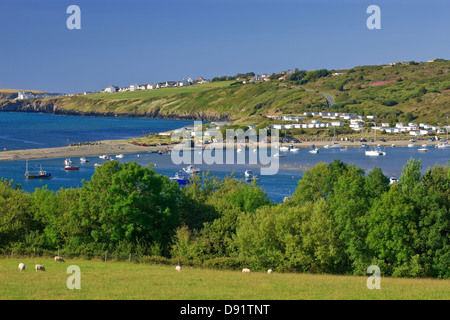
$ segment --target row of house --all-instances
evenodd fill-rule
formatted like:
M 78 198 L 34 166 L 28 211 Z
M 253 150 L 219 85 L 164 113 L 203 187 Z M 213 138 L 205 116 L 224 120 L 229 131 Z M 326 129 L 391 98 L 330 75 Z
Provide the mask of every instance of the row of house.
M 379 125 L 374 121 L 378 117 L 373 115 L 361 116 L 354 113 L 317 112 L 304 112 L 304 116 L 310 116 L 321 117 L 324 119 L 338 120 L 337 119 L 347 120 L 350 128 L 355 131 L 359 131 L 364 128 L 364 124 L 368 124 L 372 125 L 374 130 L 384 131 L 387 133 L 409 133 L 410 135 L 417 136 L 441 134 L 445 133 L 446 131 L 438 126 L 430 125 L 426 123 L 404 123 L 402 122 L 395 124 L 395 127 L 391 128 L 389 123 L 383 122 Z M 345 123 L 341 121 L 323 122 L 319 120 L 311 120 L 311 123 L 292 124 L 278 124 L 272 125 L 272 128 L 277 129 L 295 129 L 299 128 L 304 129 L 317 128 L 340 127 L 345 126 Z M 303 122 L 307 118 L 298 116 L 285 116 L 269 114 L 266 117 L 277 120 Z
M 58 97 L 69 96 L 68 94 L 58 93 L 36 93 L 24 91 L 18 91 L 18 95 L 16 99 L 17 100 L 31 99 L 40 98 L 53 98 Z
M 150 83 L 138 85 L 139 84 L 134 83 L 127 87 L 120 87 L 112 85 L 101 90 L 102 94 L 103 93 L 128 92 L 140 90 L 150 90 L 163 88 L 176 87 L 188 86 L 190 85 L 207 83 L 210 81 L 201 77 L 197 79 L 193 79 L 189 78 L 184 79 L 180 81 L 168 81 L 157 83 Z

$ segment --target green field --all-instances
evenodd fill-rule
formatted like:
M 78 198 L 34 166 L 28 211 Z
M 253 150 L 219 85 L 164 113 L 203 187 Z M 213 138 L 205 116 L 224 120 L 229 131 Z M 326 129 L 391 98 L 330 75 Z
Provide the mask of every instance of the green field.
M 97 94 L 89 95 L 88 98 L 99 99 L 121 100 L 124 99 L 141 99 L 161 97 L 179 94 L 188 93 L 193 93 L 200 92 L 216 88 L 228 87 L 232 83 L 236 81 L 221 81 L 219 82 L 214 82 L 202 84 L 198 84 L 189 86 L 166 88 L 157 89 L 151 90 L 138 90 L 130 92 L 105 93 L 101 94 Z
M 390 278 L 381 278 L 381 289 L 369 290 L 366 285 L 367 277 L 301 274 L 290 274 L 253 272 L 249 274 L 243 274 L 238 271 L 223 271 L 184 267 L 179 274 L 174 266 L 154 265 L 123 262 L 94 260 L 66 260 L 66 263 L 58 263 L 48 258 L 0 259 L 0 300 L 58 300 L 85 299 L 108 300 L 112 299 L 129 300 L 267 300 L 366 299 L 370 300 L 391 299 L 397 300 L 410 299 L 450 299 L 450 280 Z M 81 289 L 68 290 L 66 283 L 69 275 L 66 271 L 69 265 L 78 265 L 81 271 Z M 43 264 L 46 268 L 46 272 L 35 272 L 34 267 L 36 263 Z M 20 272 L 17 267 L 20 262 L 27 264 L 25 271 Z

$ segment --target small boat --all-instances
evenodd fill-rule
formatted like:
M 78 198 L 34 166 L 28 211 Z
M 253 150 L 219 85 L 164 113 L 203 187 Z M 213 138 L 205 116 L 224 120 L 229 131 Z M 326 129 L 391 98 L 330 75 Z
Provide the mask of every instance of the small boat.
M 81 157 L 80 160 L 81 163 L 86 163 L 90 161 L 84 157 Z
M 315 154 L 319 153 L 319 149 L 317 148 L 316 148 L 309 150 L 309 153 L 314 154 Z
M 100 164 L 96 163 L 95 162 L 94 167 L 97 167 L 102 166 Z
M 337 143 L 332 144 L 334 145 L 325 145 L 324 148 L 329 149 L 339 149 L 343 147 L 339 144 Z
M 393 176 L 390 178 L 390 183 L 389 184 L 391 185 L 398 182 L 398 181 L 397 177 Z
M 272 156 L 277 157 L 285 157 L 285 154 L 283 153 L 276 153 Z
M 409 146 L 410 148 L 416 146 L 413 144 L 408 144 L 408 148 Z
M 373 148 L 375 149 L 367 150 L 365 151 L 365 155 L 368 156 L 377 156 L 386 155 L 386 152 L 382 151 L 378 148 Z
M 237 151 L 238 152 L 242 152 L 242 148 L 238 148 Z
M 123 154 L 119 154 L 119 155 L 114 156 L 117 158 L 122 158 L 125 156 Z
M 191 165 L 190 164 L 187 168 L 183 168 L 183 171 L 189 174 L 193 174 L 201 172 L 200 171 L 200 169 L 195 168 Z
M 105 155 L 102 155 L 98 157 L 101 159 L 105 159 L 109 156 Z
M 79 170 L 79 167 L 75 166 L 72 166 L 72 161 L 68 158 L 64 160 L 65 167 L 64 165 L 64 170 L 69 171 L 75 170 Z
M 244 173 L 244 174 L 246 178 L 252 178 L 254 175 L 252 171 L 253 170 L 246 170 Z
M 25 179 L 49 179 L 53 178 L 51 174 L 43 170 L 42 171 L 42 166 L 41 164 L 40 169 L 37 173 L 33 173 L 28 170 L 28 160 L 26 163 Z
M 424 147 L 423 148 L 419 148 L 418 151 L 421 152 L 427 152 L 428 150 L 428 148 Z
M 174 177 L 170 177 L 170 178 L 171 181 L 175 181 L 179 183 L 180 184 L 188 184 L 190 183 L 189 179 L 185 178 L 186 177 L 179 175 L 177 172 Z
M 280 146 L 282 147 L 279 147 L 279 151 L 289 151 L 289 147 L 284 146 Z
M 394 147 L 397 145 L 393 144 L 390 146 Z
M 295 146 L 291 144 L 289 148 L 290 151 L 293 152 L 298 152 L 300 149 L 296 147 L 293 147 Z
M 442 149 L 446 149 L 450 148 L 450 145 L 447 143 L 443 143 L 441 144 L 437 144 L 437 148 Z

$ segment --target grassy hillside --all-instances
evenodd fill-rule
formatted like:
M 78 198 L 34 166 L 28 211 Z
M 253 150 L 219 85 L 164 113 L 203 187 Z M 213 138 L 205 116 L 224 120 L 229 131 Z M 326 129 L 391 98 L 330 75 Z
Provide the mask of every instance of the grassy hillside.
M 264 115 L 269 113 L 286 114 L 301 114 L 306 111 L 317 111 L 328 110 L 338 112 L 355 112 L 361 115 L 377 115 L 379 120 L 394 123 L 398 121 L 413 121 L 441 125 L 446 124 L 446 117 L 450 109 L 450 61 L 439 60 L 431 63 L 409 63 L 396 65 L 360 66 L 347 70 L 332 70 L 327 76 L 310 77 L 311 71 L 305 78 L 309 81 L 284 81 L 273 80 L 269 82 L 254 84 L 237 84 L 232 81 L 225 81 L 184 87 L 119 93 L 44 99 L 29 102 L 33 107 L 49 105 L 63 111 L 84 113 L 136 115 L 155 117 L 186 117 L 204 119 L 218 118 L 258 124 L 265 121 Z M 333 95 L 335 103 L 329 110 L 325 96 L 320 92 Z M 334 75 L 335 71 L 342 74 Z
M 67 97 L 55 99 L 42 99 L 42 103 L 55 103 L 56 108 L 71 111 L 127 114 L 173 116 L 177 115 L 182 116 L 212 117 L 227 118 L 233 120 L 268 113 L 299 113 L 305 106 L 312 105 L 326 107 L 326 99 L 320 94 L 312 92 L 293 86 L 287 86 L 277 83 L 243 84 L 232 85 L 228 82 L 221 83 L 186 87 L 120 93 Z
M 356 112 L 362 115 L 376 115 L 380 118 L 389 121 L 407 121 L 407 114 L 412 113 L 414 120 L 420 121 L 441 123 L 450 110 L 450 61 L 442 60 L 432 63 L 409 63 L 392 66 L 388 65 L 378 66 L 361 66 L 346 70 L 338 70 L 342 75 L 322 77 L 313 82 L 309 82 L 304 86 L 316 90 L 322 90 L 331 94 L 335 97 L 336 104 L 332 109 L 336 111 L 347 112 Z
M 269 274 L 258 272 L 243 275 L 240 271 L 213 270 L 184 267 L 180 273 L 176 272 L 174 266 L 154 265 L 123 262 L 86 260 L 68 260 L 64 263 L 57 263 L 49 258 L 38 257 L 22 259 L 0 259 L 0 282 L 2 286 L 0 293 L 0 300 L 31 300 L 35 299 L 46 300 L 69 300 L 73 299 L 86 300 L 122 299 L 129 300 L 285 300 L 361 299 L 370 300 L 393 299 L 448 299 L 450 292 L 449 280 L 381 278 L 381 290 L 369 290 L 366 285 L 367 277 L 275 273 Z M 76 265 L 80 267 L 81 275 L 81 289 L 69 290 L 66 285 L 69 276 L 66 272 L 68 265 Z M 35 272 L 34 267 L 37 262 L 46 266 L 46 272 Z M 23 261 L 26 265 L 25 271 L 19 272 L 16 266 Z

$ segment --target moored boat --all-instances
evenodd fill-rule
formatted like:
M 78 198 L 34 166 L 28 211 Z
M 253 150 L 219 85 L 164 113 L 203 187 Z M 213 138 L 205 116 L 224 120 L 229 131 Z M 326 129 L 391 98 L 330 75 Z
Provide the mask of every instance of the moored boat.
M 72 161 L 68 158 L 64 160 L 65 167 L 64 165 L 64 170 L 69 171 L 75 170 L 79 170 L 79 167 L 75 166 L 72 166 Z
M 25 179 L 49 179 L 53 178 L 51 173 L 50 173 L 46 171 L 42 170 L 42 165 L 40 166 L 40 170 L 36 173 L 30 172 L 28 169 L 28 159 L 26 163 Z
M 183 168 L 183 170 L 185 173 L 192 174 L 199 173 L 200 171 L 200 169 L 195 168 L 191 165 L 190 164 L 187 168 Z
M 189 184 L 190 182 L 190 180 L 186 178 L 185 177 L 180 175 L 177 172 L 174 177 L 172 177 L 168 178 L 172 181 L 175 181 L 179 183 L 180 184 Z

